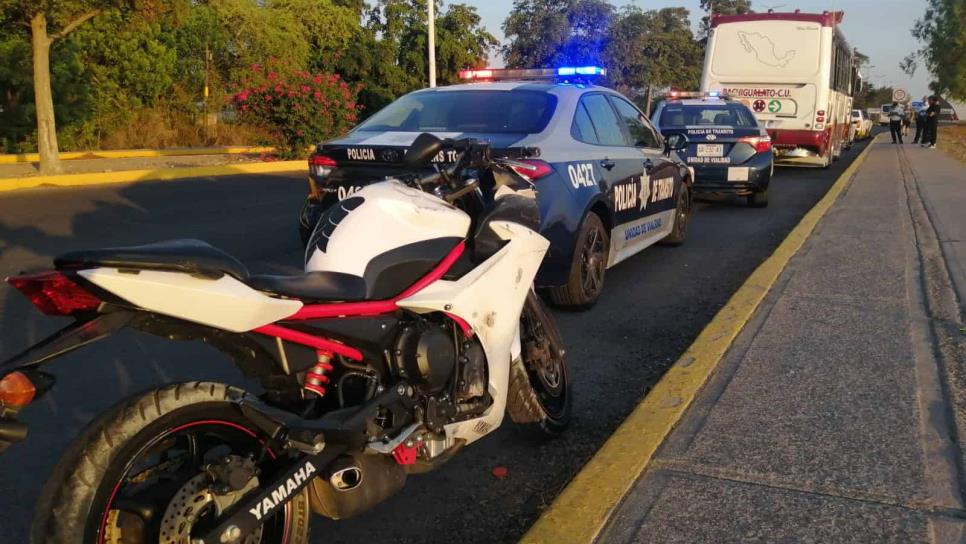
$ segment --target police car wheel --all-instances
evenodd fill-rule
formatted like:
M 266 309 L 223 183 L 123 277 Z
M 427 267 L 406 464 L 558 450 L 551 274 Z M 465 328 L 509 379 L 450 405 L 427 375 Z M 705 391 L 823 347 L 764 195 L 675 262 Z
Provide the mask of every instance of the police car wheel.
M 609 235 L 600 217 L 594 213 L 590 213 L 585 217 L 578 234 L 576 247 L 567 284 L 547 289 L 547 294 L 552 304 L 563 307 L 582 308 L 591 306 L 597 301 L 602 290 L 609 251 Z
M 669 235 L 660 242 L 662 245 L 673 246 L 679 246 L 683 244 L 686 238 L 687 228 L 691 213 L 691 209 L 692 199 L 687 185 L 682 184 L 676 205 L 673 229 Z
M 768 193 L 767 189 L 765 190 L 757 191 L 748 196 L 747 197 L 747 203 L 749 207 L 758 208 L 762 208 L 767 207 L 768 203 Z

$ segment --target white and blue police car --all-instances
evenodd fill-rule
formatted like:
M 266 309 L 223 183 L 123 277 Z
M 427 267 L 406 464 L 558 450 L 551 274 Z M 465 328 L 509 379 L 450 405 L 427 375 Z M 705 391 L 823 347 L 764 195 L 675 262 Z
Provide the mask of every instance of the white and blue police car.
M 407 94 L 368 118 L 345 136 L 319 145 L 309 159 L 310 193 L 299 219 L 304 241 L 323 209 L 359 190 L 364 185 L 400 172 L 402 155 L 417 135 L 427 132 L 446 139 L 474 138 L 489 141 L 495 155 L 505 154 L 529 165 L 516 171 L 536 185 L 541 218 L 541 232 L 552 244 L 536 281 L 552 302 L 564 306 L 586 307 L 594 303 L 601 293 L 606 269 L 659 241 L 676 246 L 684 242 L 692 206 L 691 173 L 675 152 L 687 146 L 687 137 L 664 138 L 632 102 L 613 90 L 593 83 L 606 74 L 602 68 L 589 66 L 551 69 L 496 69 L 466 70 L 459 74 L 468 83 L 420 90 Z M 455 153 L 444 149 L 434 161 L 444 164 L 455 160 Z
M 706 93 L 671 92 L 655 109 L 651 119 L 665 137 L 677 134 L 685 134 L 690 144 L 680 153 L 683 159 L 694 171 L 694 189 L 696 193 L 716 193 L 735 194 L 746 197 L 748 206 L 765 207 L 768 202 L 768 189 L 774 169 L 774 160 L 771 139 L 748 107 L 717 92 Z

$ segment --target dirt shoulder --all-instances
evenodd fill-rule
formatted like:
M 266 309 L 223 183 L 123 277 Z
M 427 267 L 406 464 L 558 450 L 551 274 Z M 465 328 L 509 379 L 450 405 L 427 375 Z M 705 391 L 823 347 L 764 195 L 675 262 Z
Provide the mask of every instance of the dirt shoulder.
M 966 163 L 966 124 L 956 124 L 958 125 L 940 126 L 938 131 L 937 146 L 944 151 L 960 161 Z

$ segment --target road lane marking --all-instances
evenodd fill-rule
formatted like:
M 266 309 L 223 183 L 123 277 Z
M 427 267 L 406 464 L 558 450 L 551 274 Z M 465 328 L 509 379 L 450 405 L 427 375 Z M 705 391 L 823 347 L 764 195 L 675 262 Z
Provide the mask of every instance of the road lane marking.
M 593 457 L 574 477 L 563 491 L 521 539 L 521 544 L 590 544 L 596 539 L 623 498 L 648 467 L 655 453 L 696 397 L 714 370 L 788 263 L 806 241 L 817 224 L 849 184 L 878 138 L 874 138 L 835 182 L 825 195 L 800 221 L 769 257 L 758 267 L 701 332 L 693 343 L 666 372 Z
M 261 146 L 222 146 L 224 147 L 200 148 L 145 149 L 84 151 L 72 152 L 62 152 L 58 154 L 61 160 L 84 160 L 93 159 L 161 157 L 207 155 L 275 153 L 276 148 Z M 33 162 L 39 162 L 39 153 L 26 153 L 24 154 L 0 154 L 0 164 L 11 164 Z
M 211 177 L 246 174 L 276 173 L 306 170 L 306 160 L 285 161 L 242 163 L 227 165 L 136 170 L 100 173 L 88 173 L 45 176 L 35 176 L 16 178 L 0 178 L 0 193 L 20 189 L 53 186 L 71 187 L 149 181 L 161 181 L 203 177 Z

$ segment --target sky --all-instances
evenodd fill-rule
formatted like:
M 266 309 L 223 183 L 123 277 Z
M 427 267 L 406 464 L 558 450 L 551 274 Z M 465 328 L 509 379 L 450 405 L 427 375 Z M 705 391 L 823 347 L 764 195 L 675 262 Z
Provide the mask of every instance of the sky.
M 921 65 L 913 78 L 909 78 L 898 66 L 901 60 L 909 53 L 919 48 L 919 43 L 910 33 L 915 20 L 926 10 L 926 0 L 752 0 L 753 10 L 764 11 L 771 8 L 777 11 L 792 11 L 799 8 L 804 12 L 820 12 L 824 10 L 843 10 L 845 14 L 841 29 L 846 39 L 851 45 L 870 57 L 870 63 L 873 67 L 862 74 L 876 86 L 890 85 L 904 89 L 914 97 L 921 97 L 928 93 L 929 74 Z M 476 7 L 482 18 L 483 25 L 502 42 L 504 38 L 501 27 L 512 6 L 513 0 L 449 0 L 453 2 L 461 2 Z M 665 7 L 687 7 L 691 13 L 692 26 L 696 30 L 703 13 L 698 0 L 609 0 L 618 7 L 633 3 L 644 9 L 659 9 Z M 494 67 L 502 66 L 502 59 L 498 54 L 491 58 Z

